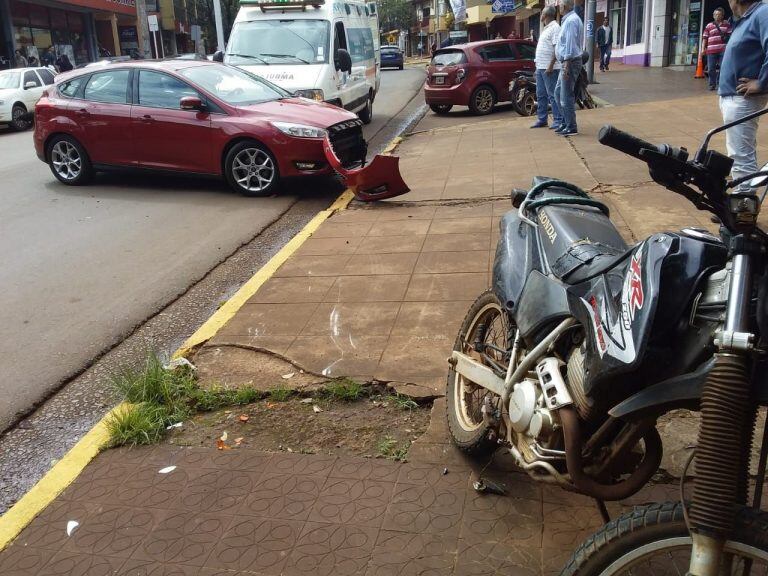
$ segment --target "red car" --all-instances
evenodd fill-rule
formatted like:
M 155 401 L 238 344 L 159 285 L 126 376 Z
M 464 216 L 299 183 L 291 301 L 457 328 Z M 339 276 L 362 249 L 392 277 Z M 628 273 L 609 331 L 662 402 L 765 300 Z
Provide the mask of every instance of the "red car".
M 481 115 L 490 113 L 498 102 L 511 100 L 509 86 L 516 72 L 523 70 L 534 71 L 535 44 L 526 40 L 508 39 L 477 42 L 451 46 L 437 51 L 434 55 L 428 68 L 426 82 L 424 88 L 426 102 L 436 114 L 446 114 L 455 105 L 468 106 L 473 113 Z
M 361 173 L 371 169 L 371 164 L 358 171 L 365 163 L 366 147 L 361 123 L 356 115 L 334 106 L 294 97 L 277 86 L 237 68 L 207 61 L 173 60 L 153 62 L 120 63 L 96 69 L 86 69 L 62 76 L 41 98 L 35 109 L 34 143 L 38 157 L 49 165 L 55 177 L 66 185 L 86 184 L 97 171 L 115 168 L 162 170 L 186 174 L 223 175 L 234 190 L 250 196 L 270 195 L 275 192 L 281 178 L 331 172 L 335 166 L 342 172 Z M 383 182 L 375 182 L 370 185 L 380 191 Z M 326 139 L 330 144 L 329 151 L 324 150 Z

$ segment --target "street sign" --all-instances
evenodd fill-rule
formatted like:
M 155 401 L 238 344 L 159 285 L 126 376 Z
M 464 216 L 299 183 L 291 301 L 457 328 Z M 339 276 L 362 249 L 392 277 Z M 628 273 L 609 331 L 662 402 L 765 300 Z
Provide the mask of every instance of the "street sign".
M 458 31 L 450 31 L 449 33 L 449 37 L 452 38 L 466 38 L 467 36 L 467 31 L 465 30 L 460 30 Z
M 148 14 L 148 18 L 149 30 L 151 32 L 155 32 L 159 31 L 159 24 L 157 15 L 153 14 L 149 15 Z
M 504 14 L 509 13 L 515 10 L 515 0 L 495 0 L 492 5 L 492 14 Z

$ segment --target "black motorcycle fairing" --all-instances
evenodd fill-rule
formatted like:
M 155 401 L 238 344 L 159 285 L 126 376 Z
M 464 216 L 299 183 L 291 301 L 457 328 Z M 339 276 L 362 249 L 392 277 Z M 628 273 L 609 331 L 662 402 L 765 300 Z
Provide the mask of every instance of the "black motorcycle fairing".
M 513 210 L 504 215 L 499 223 L 500 237 L 497 244 L 493 269 L 493 289 L 499 300 L 512 315 L 516 314 L 523 289 L 532 270 L 542 270 L 540 253 L 535 231 L 530 226 L 519 218 L 517 211 Z
M 515 317 L 516 324 L 521 336 L 527 343 L 539 341 L 540 332 L 545 330 L 548 332 L 552 325 L 560 322 L 571 315 L 569 301 L 566 286 L 556 279 L 550 276 L 546 276 L 537 270 L 533 270 L 528 277 L 519 300 L 519 304 Z

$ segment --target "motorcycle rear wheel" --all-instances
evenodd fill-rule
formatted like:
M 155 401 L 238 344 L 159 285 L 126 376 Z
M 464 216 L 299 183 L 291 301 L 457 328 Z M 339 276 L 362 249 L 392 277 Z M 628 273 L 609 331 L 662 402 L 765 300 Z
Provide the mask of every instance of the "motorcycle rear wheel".
M 667 502 L 641 506 L 611 521 L 589 538 L 575 551 L 559 576 L 618 576 L 622 575 L 651 576 L 661 576 L 687 574 L 691 549 L 691 538 L 684 521 L 682 504 L 678 502 Z M 742 508 L 737 515 L 736 525 L 733 537 L 725 544 L 725 552 L 733 557 L 731 574 L 743 574 L 745 560 L 752 560 L 752 569 L 748 574 L 765 574 L 768 570 L 768 513 L 748 508 Z
M 499 399 L 493 393 L 463 378 L 451 367 L 448 374 L 446 395 L 447 401 L 447 418 L 449 431 L 455 445 L 467 454 L 486 455 L 498 446 L 490 437 L 492 433 L 491 428 L 483 420 L 481 409 L 485 398 L 489 396 L 495 400 Z M 474 350 L 473 344 L 480 336 L 482 342 L 503 350 L 508 350 L 509 316 L 492 290 L 488 290 L 479 296 L 467 312 L 454 345 L 454 350 L 470 355 L 476 360 L 482 361 L 480 354 Z M 488 352 L 498 363 L 501 359 L 500 355 L 494 349 Z M 487 327 L 483 332 L 481 326 Z

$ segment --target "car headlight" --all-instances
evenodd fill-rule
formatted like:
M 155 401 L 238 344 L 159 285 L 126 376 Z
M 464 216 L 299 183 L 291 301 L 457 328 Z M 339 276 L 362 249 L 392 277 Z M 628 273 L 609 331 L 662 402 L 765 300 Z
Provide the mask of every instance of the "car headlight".
M 273 126 L 285 134 L 295 137 L 304 138 L 325 138 L 327 133 L 325 129 L 306 125 L 286 122 L 270 122 Z
M 303 90 L 298 90 L 294 92 L 294 95 L 298 97 L 302 97 L 314 100 L 320 102 L 324 101 L 324 92 L 320 89 L 305 89 Z

